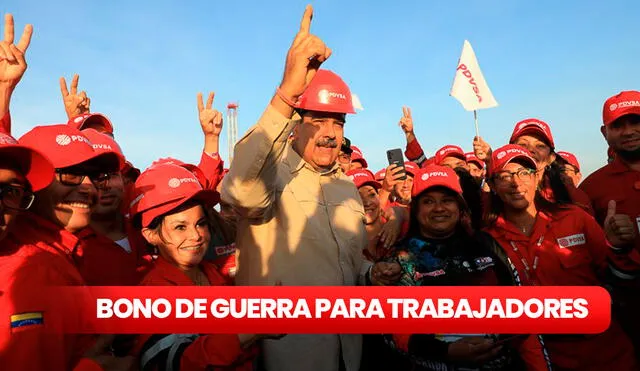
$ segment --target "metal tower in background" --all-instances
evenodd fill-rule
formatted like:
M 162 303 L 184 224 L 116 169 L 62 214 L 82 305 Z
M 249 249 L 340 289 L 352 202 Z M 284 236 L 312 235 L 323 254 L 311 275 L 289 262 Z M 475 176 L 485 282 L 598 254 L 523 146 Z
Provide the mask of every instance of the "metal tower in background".
M 237 141 L 237 111 L 238 107 L 239 107 L 237 103 L 229 103 L 227 106 L 227 120 L 228 142 L 228 153 L 229 161 L 227 166 L 230 166 L 233 158 L 234 148 Z

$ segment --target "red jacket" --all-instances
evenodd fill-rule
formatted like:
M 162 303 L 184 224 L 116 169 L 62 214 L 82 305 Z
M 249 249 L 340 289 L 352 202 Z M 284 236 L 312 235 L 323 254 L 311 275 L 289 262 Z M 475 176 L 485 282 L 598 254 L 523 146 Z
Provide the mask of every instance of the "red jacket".
M 54 298 L 48 291 L 48 286 L 73 286 L 84 285 L 84 281 L 74 265 L 71 256 L 73 250 L 80 242 L 77 236 L 64 230 L 50 222 L 30 213 L 25 213 L 19 217 L 12 231 L 0 244 L 0 326 L 0 368 L 7 370 L 68 370 L 77 365 L 83 355 L 94 342 L 94 337 L 85 335 L 64 334 L 65 328 L 69 328 L 71 321 L 82 321 L 81 310 L 72 310 L 61 312 L 59 298 Z M 72 302 L 65 302 L 71 308 L 82 305 L 84 298 L 75 296 Z
M 141 369 L 159 369 L 153 366 L 154 361 L 160 363 L 172 362 L 178 366 L 181 371 L 198 370 L 226 370 L 249 371 L 253 369 L 252 361 L 257 355 L 257 348 L 253 347 L 248 350 L 242 349 L 237 334 L 211 334 L 207 335 L 200 335 L 188 341 L 189 345 L 178 350 L 172 360 L 168 360 L 167 351 L 153 359 L 146 368 L 141 366 Z M 192 280 L 176 267 L 160 256 L 155 262 L 154 266 L 141 283 L 141 285 L 158 286 L 193 286 Z M 168 335 L 142 335 L 138 343 L 136 353 L 140 353 L 141 360 L 153 353 L 150 349 L 160 340 L 170 336 L 175 337 L 180 336 L 175 334 Z M 199 266 L 207 277 L 211 286 L 225 285 L 227 281 L 218 272 L 213 264 L 203 261 Z
M 207 180 L 207 184 L 202 186 L 206 189 L 215 190 L 218 185 L 221 181 L 223 176 L 223 169 L 224 163 L 218 154 L 210 155 L 203 151 L 201 156 L 201 160 L 198 166 L 203 172 Z
M 600 285 L 609 265 L 609 258 L 613 253 L 603 231 L 592 217 L 580 208 L 570 206 L 565 209 L 554 213 L 538 212 L 531 237 L 524 235 L 512 224 L 500 216 L 497 220 L 487 231 L 503 249 L 517 270 L 524 285 L 552 285 L 561 286 Z M 602 334 L 594 335 L 562 336 L 543 336 L 554 368 L 578 370 L 633 370 L 637 368 L 632 346 L 628 338 L 622 331 L 617 322 L 613 321 L 610 328 Z

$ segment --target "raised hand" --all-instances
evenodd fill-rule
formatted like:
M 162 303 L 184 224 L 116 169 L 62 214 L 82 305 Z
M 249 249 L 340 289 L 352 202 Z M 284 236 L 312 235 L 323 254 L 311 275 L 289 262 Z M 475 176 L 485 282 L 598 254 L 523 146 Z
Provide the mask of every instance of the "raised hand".
M 492 151 L 490 145 L 481 138 L 483 137 L 475 136 L 473 142 L 473 148 L 475 156 L 482 161 L 490 162 Z
M 403 106 L 403 115 L 399 122 L 399 126 L 400 126 L 406 135 L 413 133 L 413 122 L 411 113 L 411 109 L 409 107 Z
M 614 246 L 619 246 L 633 243 L 635 239 L 635 226 L 628 214 L 617 214 L 616 209 L 617 207 L 615 199 L 608 202 L 608 208 L 603 227 L 608 240 Z
M 215 94 L 214 92 L 210 92 L 208 98 L 206 106 L 203 103 L 203 97 L 202 93 L 197 93 L 197 103 L 199 115 L 199 119 L 203 133 L 207 136 L 208 135 L 219 136 L 223 126 L 223 122 L 222 113 L 212 108 Z
M 387 192 L 391 193 L 396 185 L 401 183 L 405 180 L 400 178 L 405 177 L 405 170 L 400 166 L 393 164 L 388 166 L 386 170 L 384 179 L 382 184 L 382 188 Z
M 76 117 L 82 114 L 86 114 L 90 112 L 90 99 L 84 90 L 78 94 L 77 91 L 78 89 L 79 75 L 75 74 L 70 85 L 71 93 L 67 88 L 67 84 L 64 77 L 60 77 L 60 88 L 66 113 L 69 119 Z
M 17 45 L 14 44 L 14 20 L 12 14 L 6 14 L 4 25 L 4 40 L 0 42 L 0 84 L 4 85 L 9 88 L 13 88 L 19 83 L 27 68 L 27 64 L 25 58 L 25 54 L 30 43 L 33 31 L 33 27 L 29 24 L 25 26 L 23 33 Z
M 287 55 L 284 74 L 280 87 L 281 93 L 289 100 L 295 102 L 298 98 L 305 90 L 315 75 L 320 65 L 330 57 L 331 51 L 324 43 L 321 39 L 314 35 L 310 34 L 310 29 L 313 13 L 313 9 L 311 5 L 307 5 L 300 26 L 299 30 L 289 50 Z

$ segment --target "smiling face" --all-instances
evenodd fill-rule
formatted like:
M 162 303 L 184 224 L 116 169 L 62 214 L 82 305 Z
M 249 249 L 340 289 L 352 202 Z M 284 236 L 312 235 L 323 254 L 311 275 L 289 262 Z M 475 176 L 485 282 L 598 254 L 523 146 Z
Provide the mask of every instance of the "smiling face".
M 406 180 L 402 181 L 394 186 L 394 193 L 396 197 L 397 202 L 404 205 L 408 205 L 411 201 L 411 195 L 413 184 L 413 176 L 406 172 Z
M 211 238 L 209 219 L 206 214 L 202 205 L 195 203 L 188 203 L 170 214 L 165 215 L 159 225 L 154 228 L 143 228 L 142 232 L 147 242 L 157 247 L 161 256 L 176 266 L 183 270 L 188 270 L 200 264 L 208 248 Z
M 450 236 L 454 231 L 460 219 L 460 207 L 457 196 L 454 191 L 439 187 L 428 189 L 420 195 L 417 204 L 418 209 L 415 214 L 423 236 L 431 238 L 442 238 Z
M 364 185 L 358 189 L 360 196 L 364 206 L 366 223 L 367 225 L 374 224 L 379 218 L 381 210 L 380 209 L 380 202 L 377 190 L 373 187 L 369 185 Z
M 293 146 L 295 151 L 309 164 L 318 170 L 331 168 L 336 162 L 340 149 L 340 145 L 343 141 L 343 129 L 345 121 L 345 114 L 307 111 L 302 118 L 302 122 L 294 128 L 293 138 Z
M 503 202 L 506 209 L 519 210 L 525 210 L 531 207 L 535 207 L 534 201 L 536 193 L 538 179 L 536 174 L 522 164 L 515 162 L 510 162 L 501 171 L 497 172 L 490 183 L 492 189 Z
M 60 182 L 60 174 L 56 174 L 55 179 L 49 187 L 37 193 L 34 209 L 35 213 L 47 219 L 60 226 L 71 233 L 75 233 L 88 226 L 91 219 L 92 212 L 96 205 L 98 200 L 98 192 L 88 174 L 95 174 L 97 170 L 81 165 L 70 168 L 62 169 L 60 171 L 73 173 L 76 178 L 80 174 L 86 175 L 79 185 L 66 185 Z
M 627 115 L 621 117 L 609 125 L 601 128 L 602 132 L 610 147 L 623 158 L 631 162 L 640 161 L 640 115 Z

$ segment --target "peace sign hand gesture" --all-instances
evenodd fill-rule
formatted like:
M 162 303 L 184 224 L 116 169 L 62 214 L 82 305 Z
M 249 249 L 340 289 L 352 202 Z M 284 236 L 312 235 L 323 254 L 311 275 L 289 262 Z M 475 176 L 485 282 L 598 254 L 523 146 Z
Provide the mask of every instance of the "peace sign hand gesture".
M 33 30 L 33 26 L 29 24 L 25 26 L 23 33 L 17 45 L 14 44 L 14 20 L 12 14 L 6 14 L 4 25 L 4 40 L 0 42 L 0 84 L 5 85 L 10 88 L 14 88 L 18 84 L 27 68 L 27 64 L 25 58 L 25 54 L 30 43 Z
M 314 76 L 321 64 L 327 60 L 331 54 L 331 49 L 328 48 L 321 39 L 314 35 L 310 34 L 310 27 L 313 14 L 313 9 L 311 5 L 307 5 L 300 26 L 299 30 L 289 50 L 287 55 L 284 74 L 280 87 L 281 92 L 289 99 L 295 102 L 304 91 Z
M 223 124 L 222 113 L 212 108 L 215 94 L 214 92 L 210 92 L 208 98 L 206 107 L 204 106 L 202 93 L 197 93 L 197 101 L 199 114 L 199 118 L 202 129 L 205 136 L 210 135 L 218 137 L 221 132 Z
M 409 134 L 413 133 L 413 122 L 411 113 L 411 109 L 409 107 L 403 106 L 403 116 L 400 120 L 399 125 L 405 133 L 405 134 Z
M 77 91 L 78 83 L 79 79 L 79 75 L 75 73 L 70 86 L 71 92 L 70 94 L 64 77 L 60 77 L 60 87 L 66 112 L 69 119 L 76 117 L 82 114 L 86 114 L 90 112 L 90 99 L 84 90 L 78 94 Z

